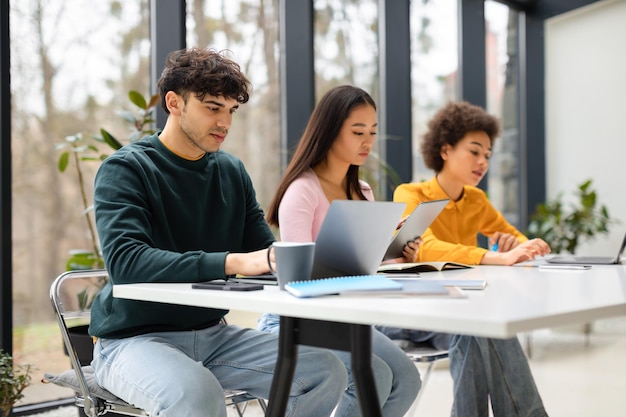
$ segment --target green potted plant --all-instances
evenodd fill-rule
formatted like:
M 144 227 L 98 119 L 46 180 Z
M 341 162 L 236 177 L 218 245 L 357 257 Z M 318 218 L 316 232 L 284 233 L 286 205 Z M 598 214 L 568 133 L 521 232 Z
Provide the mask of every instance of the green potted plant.
M 2 417 L 8 417 L 16 402 L 23 398 L 23 390 L 31 384 L 31 365 L 15 365 L 12 356 L 7 352 L 0 350 L 0 409 Z
M 54 147 L 61 152 L 58 162 L 58 170 L 63 173 L 67 171 L 71 162 L 75 169 L 76 177 L 79 187 L 81 200 L 80 202 L 90 239 L 90 249 L 71 250 L 66 265 L 66 270 L 87 269 L 96 269 L 104 267 L 96 231 L 92 215 L 93 206 L 87 192 L 82 163 L 103 161 L 110 154 L 101 150 L 102 146 L 108 147 L 108 151 L 115 151 L 123 147 L 123 142 L 114 137 L 109 131 L 101 128 L 98 135 L 86 135 L 79 133 L 66 137 L 64 142 L 58 144 Z M 152 127 L 154 120 L 154 111 L 159 102 L 159 95 L 155 94 L 147 99 L 137 91 L 131 90 L 128 95 L 131 103 L 138 108 L 138 114 L 122 110 L 119 114 L 132 127 L 127 142 L 131 143 L 137 141 L 146 135 L 152 134 L 156 131 Z
M 64 142 L 58 144 L 54 147 L 61 152 L 58 162 L 58 170 L 63 173 L 67 171 L 69 166 L 73 164 L 80 192 L 80 204 L 87 228 L 90 241 L 90 248 L 70 250 L 66 265 L 66 270 L 95 269 L 104 269 L 104 264 L 93 218 L 93 208 L 92 197 L 88 196 L 83 163 L 99 163 L 108 157 L 110 153 L 119 149 L 126 143 L 136 142 L 144 136 L 156 132 L 152 127 L 154 120 L 154 111 L 159 102 L 160 95 L 156 94 L 147 99 L 136 91 L 130 91 L 128 95 L 131 103 L 139 109 L 136 114 L 126 111 L 118 113 L 131 127 L 128 139 L 121 142 L 108 131 L 101 128 L 98 135 L 85 135 L 81 133 L 66 137 Z M 76 346 L 81 364 L 86 366 L 91 362 L 93 347 L 93 342 L 88 333 L 88 325 L 77 325 L 69 330 L 74 346 Z M 93 301 L 93 297 L 86 297 L 84 293 L 79 293 L 77 303 L 81 306 L 87 308 Z M 108 151 L 102 151 L 103 146 Z M 106 280 L 102 280 L 102 287 Z
M 527 232 L 529 236 L 543 239 L 550 245 L 553 253 L 559 253 L 566 251 L 573 254 L 581 242 L 591 240 L 599 235 L 608 233 L 610 225 L 616 222 L 609 214 L 607 206 L 598 204 L 597 192 L 592 188 L 592 180 L 588 179 L 579 185 L 575 192 L 576 200 L 568 205 L 563 202 L 563 195 L 559 194 L 555 199 L 538 205 L 535 212 L 531 217 Z

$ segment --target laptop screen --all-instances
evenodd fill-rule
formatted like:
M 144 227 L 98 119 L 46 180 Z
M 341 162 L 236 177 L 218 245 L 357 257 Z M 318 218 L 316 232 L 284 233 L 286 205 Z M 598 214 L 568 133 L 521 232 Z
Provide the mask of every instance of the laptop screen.
M 354 200 L 335 200 L 331 204 L 316 239 L 315 254 L 312 276 L 313 279 L 342 276 L 363 275 L 376 274 L 378 268 L 388 247 L 405 208 L 406 203 L 383 202 Z

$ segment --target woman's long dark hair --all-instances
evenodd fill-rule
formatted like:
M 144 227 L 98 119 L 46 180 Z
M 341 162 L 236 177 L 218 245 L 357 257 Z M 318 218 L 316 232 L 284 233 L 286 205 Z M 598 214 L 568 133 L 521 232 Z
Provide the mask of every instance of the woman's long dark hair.
M 376 109 L 376 104 L 368 93 L 357 87 L 345 85 L 336 87 L 325 93 L 314 109 L 310 117 L 306 128 L 300 140 L 292 158 L 284 173 L 273 199 L 268 209 L 266 217 L 269 224 L 278 226 L 278 209 L 286 190 L 292 182 L 307 170 L 314 167 L 324 161 L 332 145 L 338 136 L 344 122 L 356 107 L 367 105 Z M 360 199 L 365 199 L 359 183 L 359 166 L 351 165 L 348 170 L 347 177 L 347 194 L 349 199 L 354 194 L 358 195 Z

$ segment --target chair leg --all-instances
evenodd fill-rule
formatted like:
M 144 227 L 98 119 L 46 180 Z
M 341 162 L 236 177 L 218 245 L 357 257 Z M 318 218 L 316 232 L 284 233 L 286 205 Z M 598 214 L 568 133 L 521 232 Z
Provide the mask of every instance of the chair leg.
M 422 379 L 422 384 L 420 389 L 416 397 L 415 403 L 417 404 L 419 401 L 422 395 L 423 391 L 426 386 L 431 374 L 431 372 L 434 366 L 435 362 L 430 362 L 428 365 L 426 370 Z
M 265 414 L 267 410 L 267 404 L 265 400 L 261 398 L 258 398 L 257 401 L 260 407 L 264 413 Z
M 243 403 L 232 404 L 236 411 L 239 417 L 243 417 L 245 412 L 247 408 L 248 402 L 241 402 Z M 260 407 L 264 414 L 266 413 L 267 409 L 267 404 L 265 400 L 261 398 L 256 399 Z
M 429 380 L 432 370 L 436 362 L 429 362 L 424 373 L 423 374 L 421 387 L 413 403 L 405 416 L 412 416 L 416 415 L 417 410 L 419 402 L 428 380 Z
M 232 404 L 235 409 L 239 417 L 243 417 L 244 414 L 247 406 L 247 402 L 243 402 L 243 403 Z M 240 407 L 241 404 L 241 409 Z
M 527 358 L 530 359 L 532 358 L 532 332 L 528 332 L 524 334 L 525 342 L 525 347 Z

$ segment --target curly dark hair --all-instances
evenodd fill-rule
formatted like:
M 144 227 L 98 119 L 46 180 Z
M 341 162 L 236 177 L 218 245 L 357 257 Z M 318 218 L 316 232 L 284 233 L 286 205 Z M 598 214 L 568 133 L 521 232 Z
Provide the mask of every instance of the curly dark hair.
M 492 145 L 500 132 L 500 125 L 497 119 L 482 108 L 464 101 L 449 103 L 437 112 L 428 124 L 428 131 L 424 134 L 421 145 L 421 150 L 424 162 L 427 167 L 438 173 L 443 169 L 444 162 L 440 154 L 443 146 L 447 144 L 454 147 L 468 132 L 484 131 L 489 137 Z
M 242 72 L 239 64 L 224 56 L 224 51 L 219 52 L 213 49 L 194 47 L 171 52 L 166 58 L 165 67 L 157 84 L 161 99 L 161 105 L 165 112 L 169 114 L 165 100 L 167 91 L 173 91 L 183 97 L 186 103 L 189 93 L 195 94 L 198 99 L 202 101 L 206 95 L 219 96 L 236 100 L 242 104 L 248 101 L 252 87 L 250 81 Z

